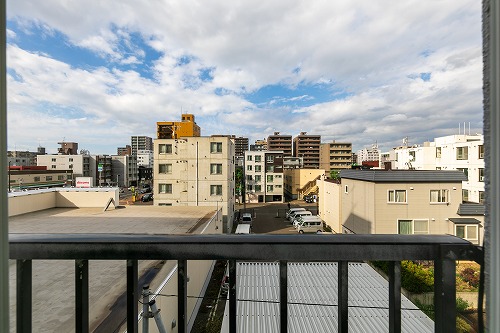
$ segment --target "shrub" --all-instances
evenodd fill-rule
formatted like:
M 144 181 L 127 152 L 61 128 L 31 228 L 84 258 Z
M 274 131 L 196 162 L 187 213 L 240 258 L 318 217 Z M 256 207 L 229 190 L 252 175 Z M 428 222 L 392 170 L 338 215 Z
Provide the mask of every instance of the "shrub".
M 458 313 L 464 312 L 466 310 L 470 307 L 470 303 L 467 301 L 459 297 L 457 297 L 456 300 L 456 308 Z
M 468 283 L 473 287 L 478 288 L 479 284 L 479 274 L 472 268 L 468 267 L 464 269 L 461 271 L 460 276 L 464 281 Z

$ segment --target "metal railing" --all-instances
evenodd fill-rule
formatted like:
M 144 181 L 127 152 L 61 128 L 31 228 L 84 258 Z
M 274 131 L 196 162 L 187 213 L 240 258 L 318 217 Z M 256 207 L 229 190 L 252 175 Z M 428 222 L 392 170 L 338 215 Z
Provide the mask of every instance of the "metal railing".
M 76 333 L 89 331 L 89 283 L 88 276 L 89 260 L 125 260 L 127 269 L 127 331 L 131 333 L 138 332 L 138 260 L 178 260 L 178 332 L 187 332 L 187 260 L 229 260 L 229 322 L 230 332 L 236 332 L 236 261 L 280 261 L 280 322 L 281 332 L 287 332 L 288 327 L 287 262 L 339 262 L 338 279 L 338 332 L 348 332 L 348 277 L 347 266 L 348 262 L 383 260 L 391 262 L 389 274 L 389 332 L 401 332 L 401 260 L 432 260 L 435 264 L 435 332 L 455 332 L 456 302 L 456 282 L 455 278 L 456 260 L 472 260 L 483 264 L 483 249 L 455 236 L 423 235 L 221 235 L 141 235 L 119 234 L 10 234 L 9 238 L 10 258 L 17 260 L 17 332 L 31 332 L 32 294 L 32 260 L 75 260 Z

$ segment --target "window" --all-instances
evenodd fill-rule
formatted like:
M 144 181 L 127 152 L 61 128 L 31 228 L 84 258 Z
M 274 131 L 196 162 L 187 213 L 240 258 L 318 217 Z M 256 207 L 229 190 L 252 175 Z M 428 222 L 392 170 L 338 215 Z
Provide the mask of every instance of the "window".
M 172 184 L 159 184 L 159 193 L 164 194 L 171 194 L 172 192 Z
M 247 189 L 248 191 L 252 191 L 253 190 L 253 186 L 251 185 L 247 185 Z
M 273 192 L 273 185 L 267 185 L 267 192 Z
M 267 162 L 272 162 L 270 163 L 274 162 L 274 156 L 272 155 L 268 155 L 267 158 Z
M 469 191 L 466 189 L 462 189 L 462 201 L 464 202 L 468 202 L 469 200 Z
M 457 170 L 461 171 L 466 175 L 464 176 L 468 177 L 468 168 L 457 168 Z
M 406 190 L 389 190 L 388 193 L 388 202 L 391 203 L 406 203 L 407 201 L 406 194 Z
M 261 180 L 261 175 L 255 175 L 255 182 L 260 182 Z
M 261 166 L 259 165 L 255 165 L 255 172 L 261 172 Z
M 56 158 L 52 158 L 51 160 L 52 162 L 56 162 Z
M 267 175 L 267 182 L 273 182 L 274 179 L 273 175 Z
M 441 147 L 436 147 L 436 158 L 441 158 Z
M 37 182 L 41 181 L 40 180 L 40 177 L 38 176 L 36 177 L 34 177 L 34 181 Z
M 459 160 L 467 160 L 468 158 L 468 147 L 457 147 L 456 154 L 456 159 Z
M 247 155 L 247 161 L 252 161 L 252 155 Z
M 483 145 L 479 145 L 478 148 L 478 158 L 480 159 L 484 159 L 484 147 Z
M 247 171 L 252 171 L 252 165 L 247 165 Z
M 210 146 L 211 152 L 212 153 L 222 153 L 222 142 L 211 142 Z
M 478 243 L 478 225 L 455 225 L 455 236 L 468 240 L 474 243 L 474 242 Z
M 398 233 L 401 234 L 411 235 L 412 234 L 428 234 L 428 220 L 420 220 L 414 219 L 416 220 L 398 220 Z
M 69 169 L 73 169 L 73 164 L 70 164 L 69 167 Z
M 479 191 L 479 203 L 484 204 L 484 200 L 485 192 L 483 191 Z
M 255 155 L 255 162 L 261 162 L 261 155 Z
M 58 175 L 58 180 L 65 180 L 65 179 L 64 175 Z
M 448 190 L 443 189 L 441 190 L 430 190 L 430 202 L 433 203 L 447 203 L 448 201 Z
M 345 185 L 344 189 L 344 193 L 346 193 L 347 195 L 348 191 L 348 185 Z
M 274 166 L 272 165 L 268 165 L 267 168 L 267 172 L 274 172 Z
M 261 192 L 261 185 L 255 185 L 255 192 Z
M 172 154 L 172 144 L 159 144 L 159 153 L 162 154 Z
M 73 158 L 69 158 L 69 162 L 73 162 Z
M 218 196 L 222 195 L 222 185 L 210 185 L 210 195 L 213 196 Z
M 275 188 L 282 188 L 282 186 L 280 185 L 275 185 Z
M 247 180 L 250 181 L 252 180 L 252 175 L 247 175 Z
M 56 169 L 56 165 L 52 165 L 51 167 L 52 169 Z
M 211 164 L 210 167 L 210 173 L 213 174 L 222 174 L 222 164 Z
M 172 173 L 172 164 L 159 164 L 159 173 L 162 174 L 168 174 Z
M 415 153 L 416 155 L 415 151 L 410 151 L 409 154 L 409 160 L 411 161 L 415 161 Z
M 480 168 L 478 169 L 479 175 L 479 181 L 482 182 L 484 181 L 484 168 Z
M 46 177 L 46 181 L 52 181 L 52 176 L 46 176 L 45 179 Z

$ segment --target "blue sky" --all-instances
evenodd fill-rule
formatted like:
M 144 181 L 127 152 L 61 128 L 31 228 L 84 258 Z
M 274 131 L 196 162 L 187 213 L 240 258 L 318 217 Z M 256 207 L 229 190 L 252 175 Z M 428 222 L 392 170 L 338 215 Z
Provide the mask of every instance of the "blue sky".
M 207 3 L 193 0 L 156 2 L 146 1 L 41 1 L 9 0 L 8 5 L 8 148 L 33 151 L 41 144 L 52 154 L 61 140 L 80 142 L 80 147 L 94 153 L 115 154 L 116 148 L 129 144 L 131 135 L 155 136 L 155 121 L 180 119 L 181 112 L 194 113 L 203 135 L 230 134 L 249 137 L 251 142 L 264 138 L 276 131 L 295 136 L 303 131 L 321 135 L 324 143 L 332 140 L 352 142 L 355 150 L 371 146 L 376 141 L 384 151 L 398 145 L 405 136 L 414 144 L 440 136 L 458 134 L 458 123 L 471 123 L 471 133 L 482 132 L 481 2 L 476 0 L 405 1 L 395 3 L 389 0 L 367 1 L 273 1 L 256 5 L 251 1 L 240 1 L 229 4 L 223 0 Z

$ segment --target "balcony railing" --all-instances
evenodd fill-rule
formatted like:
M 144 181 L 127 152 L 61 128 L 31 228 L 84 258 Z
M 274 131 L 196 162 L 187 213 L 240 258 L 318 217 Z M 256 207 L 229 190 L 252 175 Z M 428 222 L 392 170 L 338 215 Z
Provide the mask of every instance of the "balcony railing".
M 288 332 L 287 262 L 338 262 L 338 332 L 348 332 L 348 262 L 381 260 L 391 262 L 389 276 L 389 332 L 401 332 L 401 260 L 433 260 L 435 265 L 435 332 L 455 332 L 456 304 L 456 282 L 455 278 L 456 260 L 472 260 L 483 264 L 483 250 L 462 239 L 452 236 L 426 235 L 234 235 L 153 235 L 103 234 L 11 234 L 9 238 L 10 258 L 17 260 L 17 332 L 31 332 L 32 294 L 32 260 L 75 260 L 75 310 L 76 332 L 89 332 L 89 283 L 88 276 L 89 260 L 125 260 L 127 269 L 127 333 L 138 332 L 138 260 L 178 260 L 178 332 L 187 332 L 187 260 L 229 260 L 229 322 L 230 332 L 236 332 L 236 261 L 280 261 L 280 332 Z

